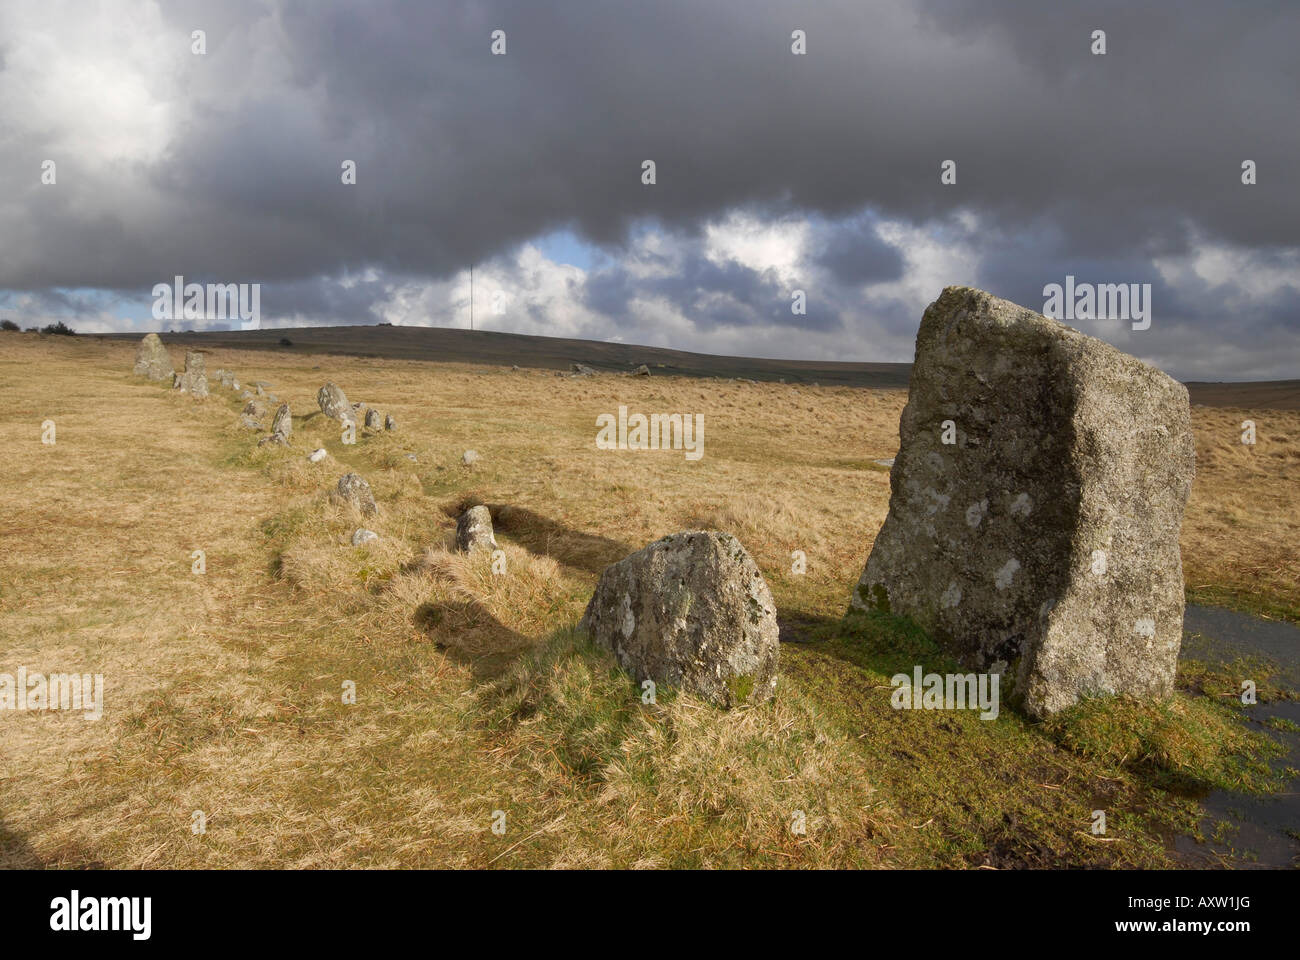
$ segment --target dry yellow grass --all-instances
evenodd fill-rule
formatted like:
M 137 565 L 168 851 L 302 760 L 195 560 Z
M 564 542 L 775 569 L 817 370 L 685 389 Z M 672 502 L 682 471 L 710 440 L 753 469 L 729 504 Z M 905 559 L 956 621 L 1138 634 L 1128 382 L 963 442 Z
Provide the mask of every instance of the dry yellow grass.
M 1196 406 L 1193 410 L 1197 460 L 1197 476 L 1188 505 L 1182 541 L 1185 580 L 1192 598 L 1239 607 L 1277 618 L 1300 621 L 1300 412 L 1290 411 L 1215 409 Z M 1256 429 L 1255 445 L 1242 444 L 1243 424 L 1252 419 Z
M 133 346 L 86 339 L 0 336 L 0 453 L 7 468 L 0 506 L 0 667 L 104 673 L 107 700 L 102 722 L 55 712 L 0 715 L 0 865 L 147 867 L 901 865 L 967 864 L 993 824 L 979 819 L 924 829 L 930 797 L 883 764 L 889 747 L 861 740 L 863 710 L 903 729 L 884 701 L 825 654 L 787 645 L 782 693 L 774 707 L 722 715 L 685 696 L 643 706 L 627 679 L 570 633 L 603 566 L 661 535 L 694 526 L 722 527 L 740 536 L 771 583 L 784 622 L 796 635 L 840 616 L 888 506 L 888 474 L 871 460 L 894 455 L 903 393 L 659 378 L 560 379 L 549 373 L 398 361 L 212 351 L 207 368 L 233 368 L 245 382 L 264 378 L 296 414 L 293 449 L 256 446 L 256 436 L 235 428 L 239 403 L 219 388 L 202 404 L 130 375 Z M 1184 534 L 1188 581 L 1296 610 L 1296 477 L 1300 456 L 1300 415 L 1257 412 L 1259 445 L 1240 450 L 1237 412 L 1195 410 L 1200 469 Z M 705 414 L 705 458 L 692 464 L 681 453 L 597 451 L 594 419 L 622 404 L 639 411 Z M 399 429 L 345 447 L 314 401 L 324 379 L 398 419 Z M 457 509 L 474 501 L 492 504 L 509 573 L 496 577 L 485 554 L 461 557 L 448 549 Z M 361 517 L 329 501 L 328 490 L 350 468 L 370 480 L 382 512 L 363 523 L 384 539 L 361 549 L 348 542 Z M 1038 769 L 1082 780 L 1096 772 L 1020 726 L 1006 730 Z M 1027 809 L 1086 824 L 1091 793 L 1026 797 Z M 1085 841 L 1061 840 L 1066 857 L 1099 857 Z M 1130 863 L 1156 862 L 1160 851 L 1134 843 Z M 192 550 L 206 551 L 207 574 L 191 574 Z M 43 420 L 56 422 L 57 444 L 40 444 Z M 793 550 L 807 552 L 807 574 L 791 574 Z M 191 813 L 202 810 L 208 832 L 191 833 Z M 795 810 L 807 816 L 807 834 L 790 832 Z M 490 830 L 496 810 L 507 814 L 504 837 Z M 330 451 L 324 464 L 304 460 L 315 445 Z M 342 703 L 344 682 L 356 684 L 357 704 Z M 459 463 L 469 447 L 483 456 L 472 468 Z

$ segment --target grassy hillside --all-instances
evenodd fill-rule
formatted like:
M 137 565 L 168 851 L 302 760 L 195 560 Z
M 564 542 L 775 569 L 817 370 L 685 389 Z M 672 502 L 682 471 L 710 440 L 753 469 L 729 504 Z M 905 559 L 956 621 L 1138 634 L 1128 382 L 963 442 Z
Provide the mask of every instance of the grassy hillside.
M 879 389 L 906 388 L 910 374 L 911 363 L 812 361 L 719 356 L 631 344 L 526 335 L 493 331 L 427 327 L 353 325 L 240 331 L 185 332 L 168 335 L 168 341 L 178 347 L 208 350 L 265 350 L 305 357 L 329 354 L 392 359 L 406 359 L 566 370 L 576 361 L 606 372 L 624 372 L 645 363 L 660 374 L 678 376 L 740 378 L 808 385 L 861 387 Z M 1300 410 L 1300 380 L 1237 383 L 1187 382 L 1192 403 L 1207 406 L 1278 410 Z M 138 334 L 114 334 L 107 337 L 135 343 Z
M 811 384 L 889 388 L 906 387 L 911 365 L 907 363 L 882 363 L 792 360 L 718 356 L 632 344 L 452 328 L 379 325 L 350 325 L 240 331 L 185 332 L 166 336 L 169 343 L 204 350 L 266 350 L 305 356 L 332 354 L 375 358 L 421 360 L 524 367 L 567 371 L 576 361 L 606 372 L 625 372 L 645 363 L 661 374 L 692 377 L 724 377 Z M 109 335 L 134 342 L 137 335 Z
M 104 673 L 108 692 L 102 721 L 61 713 L 0 713 L 0 866 L 124 867 L 681 866 L 846 867 L 1164 866 L 1171 835 L 1197 830 L 1196 795 L 1215 785 L 1268 790 L 1270 742 L 1241 723 L 1231 705 L 1232 677 L 1185 664 L 1182 694 L 1161 705 L 1096 702 L 1042 725 L 1005 710 L 999 715 L 891 710 L 889 676 L 918 664 L 942 673 L 951 665 L 906 621 L 841 616 L 888 506 L 888 471 L 872 461 L 894 455 L 904 392 L 673 377 L 564 379 L 539 369 L 212 349 L 207 365 L 265 381 L 295 412 L 293 447 L 261 446 L 235 423 L 242 401 L 220 388 L 204 403 L 130 376 L 134 343 L 0 334 L 0 453 L 7 468 L 0 500 L 0 667 Z M 659 536 L 695 526 L 729 530 L 749 548 L 774 591 L 782 624 L 782 677 L 774 704 L 726 713 L 672 692 L 645 706 L 631 680 L 573 630 L 602 568 Z M 1300 413 L 1196 409 L 1198 472 L 1183 537 L 1187 582 L 1193 595 L 1300 620 L 1300 512 L 1296 506 Z M 636 411 L 705 414 L 705 454 L 597 451 L 595 418 L 623 404 Z M 397 419 L 399 429 L 345 446 L 314 402 L 325 379 Z M 449 549 L 455 514 L 474 501 L 491 504 L 508 571 L 494 576 L 487 555 L 466 558 Z M 348 469 L 367 477 L 380 503 L 379 544 L 353 549 L 348 539 L 362 518 L 330 502 L 327 492 Z M 1258 422 L 1259 444 L 1243 448 L 1238 425 L 1247 414 Z M 1107 810 L 1107 836 L 1089 833 L 1094 809 Z M 57 443 L 40 443 L 44 420 L 56 422 Z M 807 573 L 790 572 L 794 550 L 807 553 Z M 202 549 L 207 573 L 192 574 L 192 551 Z M 305 454 L 319 445 L 331 456 L 311 465 Z M 469 447 L 482 456 L 472 468 L 459 461 Z M 207 833 L 190 831 L 201 809 Z M 341 702 L 350 680 L 357 703 Z M 802 811 L 806 833 L 789 829 Z

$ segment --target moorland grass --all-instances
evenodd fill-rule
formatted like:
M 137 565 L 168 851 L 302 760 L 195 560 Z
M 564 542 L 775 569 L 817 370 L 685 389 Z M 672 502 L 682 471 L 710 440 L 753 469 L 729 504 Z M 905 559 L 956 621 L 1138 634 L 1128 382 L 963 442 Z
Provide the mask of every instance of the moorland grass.
M 892 673 L 954 667 L 919 629 L 889 615 L 843 615 L 888 504 L 888 474 L 870 461 L 894 455 L 902 392 L 654 378 L 559 379 L 548 373 L 389 360 L 214 351 L 207 364 L 268 381 L 295 411 L 293 447 L 263 446 L 235 425 L 241 402 L 220 388 L 203 404 L 131 376 L 131 346 L 85 338 L 14 336 L 0 356 L 0 452 L 9 468 L 0 517 L 6 535 L 0 593 L 4 664 L 104 672 L 108 694 L 102 722 L 51 713 L 0 715 L 0 865 L 133 867 L 966 867 L 1170 865 L 1169 836 L 1198 831 L 1197 795 L 1218 785 L 1257 791 L 1275 787 L 1270 739 L 1239 722 L 1227 673 L 1184 663 L 1177 697 L 1158 705 L 1094 700 L 1044 724 L 1005 709 L 991 722 L 972 712 L 895 711 L 888 705 Z M 773 588 L 784 636 L 781 680 L 773 703 L 723 712 L 663 688 L 654 703 L 575 629 L 602 567 L 661 535 L 695 526 L 726 529 L 744 542 Z M 1199 464 L 1182 543 L 1189 590 L 1242 597 L 1241 604 L 1296 618 L 1300 415 L 1256 411 L 1258 446 L 1237 450 L 1239 412 L 1194 409 Z M 595 417 L 624 403 L 639 409 L 705 413 L 705 458 L 595 450 Z M 326 378 L 396 418 L 401 428 L 344 445 L 313 399 Z M 508 574 L 494 575 L 487 555 L 460 556 L 450 548 L 456 512 L 474 501 L 491 504 Z M 369 479 L 382 510 L 369 519 L 331 501 L 328 490 L 350 469 Z M 354 549 L 350 533 L 363 522 L 383 539 Z M 40 422 L 57 421 L 58 443 L 40 444 Z M 1108 835 L 1090 833 L 1093 810 L 1107 810 Z M 192 550 L 206 551 L 207 574 L 191 574 Z M 808 555 L 807 573 L 792 572 L 794 550 Z M 471 469 L 459 462 L 468 447 L 483 455 Z M 304 458 L 317 445 L 330 453 L 321 465 Z M 190 830 L 201 809 L 207 832 Z M 1260 698 L 1283 695 L 1262 682 Z

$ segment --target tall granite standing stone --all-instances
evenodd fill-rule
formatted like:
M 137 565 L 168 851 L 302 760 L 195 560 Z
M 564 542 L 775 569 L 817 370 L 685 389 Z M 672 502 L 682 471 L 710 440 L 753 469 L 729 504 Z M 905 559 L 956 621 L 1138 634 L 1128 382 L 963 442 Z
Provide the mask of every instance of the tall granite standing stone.
M 648 680 L 677 686 L 724 708 L 771 699 L 777 683 L 778 631 L 773 597 L 753 559 L 733 535 L 712 531 L 687 531 L 663 538 L 605 569 L 580 624 L 597 644 L 611 650 L 622 668 L 632 673 L 638 683 Z
M 853 607 L 908 615 L 970 669 L 1001 673 L 1003 689 L 1031 715 L 1044 717 L 1097 693 L 1155 697 L 1171 693 L 1181 639 L 1184 597 L 1178 534 L 1195 467 L 1187 389 L 1154 367 L 1053 320 L 976 289 L 951 286 L 925 311 L 919 332 L 908 400 L 900 422 L 900 449 L 892 469 L 890 507 L 851 602 Z
M 209 393 L 205 369 L 205 362 L 204 353 L 197 351 L 187 351 L 185 359 L 185 369 L 183 373 L 174 375 L 173 388 L 190 394 L 196 398 L 206 398 Z
M 133 373 L 157 381 L 172 380 L 175 372 L 171 358 L 160 338 L 156 333 L 149 333 L 142 340 L 137 349 Z

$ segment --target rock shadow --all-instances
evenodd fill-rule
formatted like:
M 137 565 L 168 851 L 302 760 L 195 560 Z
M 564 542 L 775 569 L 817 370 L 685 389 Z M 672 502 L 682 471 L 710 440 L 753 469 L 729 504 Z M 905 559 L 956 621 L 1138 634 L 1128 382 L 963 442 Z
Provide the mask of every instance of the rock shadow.
M 12 870 L 17 869 L 44 869 L 47 865 L 27 842 L 25 838 L 13 831 L 4 821 L 0 819 L 0 869 Z
M 436 645 L 447 652 L 450 658 L 469 667 L 476 682 L 489 681 L 498 677 L 514 660 L 534 647 L 537 641 L 503 625 L 483 604 L 473 599 L 466 598 L 440 602 L 427 602 L 417 607 L 412 616 L 413 623 Z
M 617 540 L 577 530 L 527 508 L 497 503 L 485 503 L 492 516 L 494 532 L 504 534 L 513 542 L 540 556 L 547 556 L 570 568 L 599 576 L 607 566 L 622 559 L 639 548 Z M 455 518 L 467 509 L 485 501 L 472 498 L 462 498 L 443 507 L 447 516 Z

